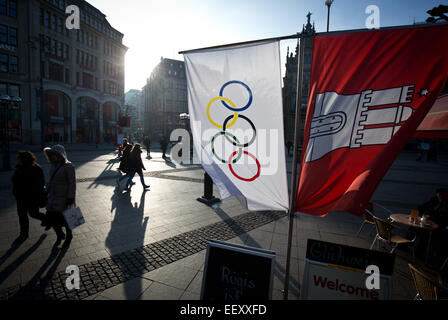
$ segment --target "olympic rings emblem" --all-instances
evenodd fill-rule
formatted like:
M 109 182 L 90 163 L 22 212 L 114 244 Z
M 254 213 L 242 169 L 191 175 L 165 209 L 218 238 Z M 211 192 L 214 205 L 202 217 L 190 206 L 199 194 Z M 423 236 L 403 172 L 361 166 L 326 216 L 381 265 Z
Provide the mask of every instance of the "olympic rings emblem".
M 244 82 L 233 80 L 225 83 L 221 88 L 219 92 L 220 96 L 211 99 L 207 105 L 206 114 L 211 124 L 221 130 L 211 138 L 211 143 L 212 153 L 221 163 L 228 164 L 231 173 L 237 178 L 243 181 L 250 182 L 255 180 L 261 175 L 261 168 L 259 160 L 252 154 L 247 151 L 243 151 L 242 148 L 246 148 L 255 141 L 257 132 L 254 123 L 247 117 L 238 113 L 247 109 L 251 106 L 253 99 L 252 90 Z M 240 108 L 235 105 L 233 101 L 223 96 L 225 88 L 231 84 L 238 84 L 244 87 L 247 91 L 249 95 L 249 99 L 246 105 Z M 232 166 L 235 163 L 240 160 L 243 154 L 245 154 L 255 160 L 257 167 L 257 172 L 252 178 L 245 178 L 236 174 Z M 248 122 L 254 132 L 250 141 L 243 144 L 238 140 L 238 138 L 226 130 L 234 125 L 239 118 L 240 118 Z M 238 150 L 232 153 L 227 161 L 217 155 L 215 149 L 215 139 L 222 134 L 226 139 L 228 141 L 238 148 Z M 210 111 L 211 105 L 216 101 L 221 101 L 222 105 L 234 113 L 227 117 L 222 125 L 220 125 L 213 121 L 210 115 Z

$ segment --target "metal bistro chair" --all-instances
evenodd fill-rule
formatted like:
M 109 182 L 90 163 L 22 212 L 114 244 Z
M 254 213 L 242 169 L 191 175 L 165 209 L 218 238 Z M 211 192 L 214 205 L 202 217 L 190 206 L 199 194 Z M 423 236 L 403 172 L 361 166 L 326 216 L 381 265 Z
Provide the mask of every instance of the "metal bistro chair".
M 415 255 L 414 244 L 416 237 L 411 240 L 402 237 L 393 233 L 393 225 L 389 222 L 374 216 L 375 225 L 377 230 L 377 234 L 371 245 L 370 249 L 373 249 L 374 245 L 378 240 L 386 242 L 393 247 L 389 253 L 393 253 L 396 248 L 400 245 L 412 245 L 412 254 L 414 264 L 415 262 Z
M 448 299 L 448 289 L 441 284 L 439 279 L 439 284 L 436 284 L 435 279 L 429 275 L 419 270 L 412 265 L 408 263 L 417 293 L 414 300 L 437 300 L 444 299 L 442 300 Z
M 364 216 L 364 220 L 361 225 L 360 228 L 355 236 L 359 236 L 363 228 L 366 224 L 368 224 L 372 225 L 372 229 L 371 229 L 370 233 L 371 235 L 374 230 L 375 232 L 375 223 L 373 218 L 374 216 L 374 205 L 375 205 L 381 208 L 387 212 L 387 213 L 392 214 L 392 213 L 389 209 L 385 208 L 385 207 L 373 202 L 369 202 L 367 205 L 363 215 Z M 387 221 L 391 222 L 390 218 L 389 217 Z
M 374 203 L 370 202 L 368 203 L 363 215 L 364 219 L 356 235 L 358 237 L 362 230 L 365 225 L 368 224 L 372 225 L 373 227 L 370 232 L 370 235 L 375 229 L 375 223 L 373 217 L 374 216 L 373 213 L 374 209 L 373 204 Z

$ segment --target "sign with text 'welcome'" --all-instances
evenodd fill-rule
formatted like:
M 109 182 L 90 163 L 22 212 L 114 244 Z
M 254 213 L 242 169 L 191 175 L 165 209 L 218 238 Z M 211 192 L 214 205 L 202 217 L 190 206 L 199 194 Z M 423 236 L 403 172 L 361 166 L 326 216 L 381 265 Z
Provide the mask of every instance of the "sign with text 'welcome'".
M 338 244 L 308 239 L 303 284 L 302 299 L 313 300 L 386 300 L 390 299 L 391 293 L 391 277 L 393 272 L 394 260 L 394 255 L 388 253 L 359 248 Z M 368 289 L 366 283 L 367 278 L 372 274 L 366 274 L 367 266 L 378 266 L 379 272 L 379 288 Z

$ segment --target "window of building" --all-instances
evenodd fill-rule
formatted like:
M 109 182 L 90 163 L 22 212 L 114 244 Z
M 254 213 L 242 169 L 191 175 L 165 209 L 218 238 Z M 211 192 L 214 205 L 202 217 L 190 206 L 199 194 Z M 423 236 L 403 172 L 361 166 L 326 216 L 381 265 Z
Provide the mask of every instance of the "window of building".
M 53 39 L 51 39 L 51 53 L 52 55 L 56 55 L 56 41 Z
M 12 54 L 9 58 L 9 72 L 12 72 L 17 73 L 18 71 L 18 57 L 16 56 L 12 56 Z
M 9 0 L 8 3 L 8 14 L 10 17 L 17 18 L 17 1 L 15 0 Z
M 51 28 L 52 30 L 56 30 L 56 17 L 53 15 L 51 15 Z
M 66 11 L 65 10 L 65 6 L 66 8 L 65 4 L 65 0 L 59 0 L 59 9 Z
M 17 29 L 15 28 L 9 27 L 9 44 L 15 46 L 17 46 Z
M 9 84 L 8 89 L 8 95 L 12 97 L 20 97 L 20 87 L 19 85 Z
M 7 1 L 5 0 L 0 0 L 0 15 L 7 15 Z
M 50 51 L 50 38 L 48 36 L 44 36 L 44 49 L 45 53 L 49 53 Z
M 50 80 L 53 80 L 63 82 L 64 80 L 63 73 L 64 69 L 62 65 L 55 63 L 50 62 L 49 67 L 49 76 Z
M 57 42 L 57 55 L 58 57 L 62 57 L 63 53 L 62 52 L 62 44 L 61 42 Z
M 68 46 L 69 45 L 63 44 L 63 59 L 69 59 Z
M 69 84 L 71 83 L 70 78 L 70 70 L 67 68 L 65 68 L 65 83 Z
M 6 54 L 0 54 L 0 72 L 8 72 L 8 55 Z
M 94 80 L 92 75 L 84 72 L 83 75 L 83 87 L 86 88 L 93 89 L 94 87 Z
M 50 16 L 48 11 L 45 11 L 44 14 L 44 23 L 45 27 L 49 27 Z
M 56 18 L 58 19 L 58 23 L 57 30 L 59 33 L 63 33 L 63 22 L 62 18 Z
M 80 75 L 78 71 L 76 74 L 76 83 L 79 87 L 80 85 Z
M 6 95 L 8 93 L 7 88 L 7 84 L 5 83 L 0 83 L 0 95 Z
M 8 44 L 8 30 L 7 26 L 3 25 L 0 25 L 0 43 Z

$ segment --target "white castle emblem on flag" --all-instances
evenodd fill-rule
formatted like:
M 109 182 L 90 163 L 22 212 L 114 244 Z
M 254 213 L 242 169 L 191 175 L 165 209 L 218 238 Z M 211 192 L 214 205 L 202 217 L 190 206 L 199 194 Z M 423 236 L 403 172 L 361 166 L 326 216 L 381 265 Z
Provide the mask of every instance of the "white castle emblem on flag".
M 321 158 L 332 151 L 342 148 L 359 148 L 363 146 L 387 144 L 394 134 L 399 130 L 401 126 L 413 113 L 413 108 L 404 104 L 412 103 L 415 85 L 409 85 L 400 87 L 381 90 L 366 90 L 358 94 L 346 95 L 330 92 L 321 93 L 316 96 L 314 113 L 311 122 L 309 141 L 306 152 L 305 162 L 310 162 Z

